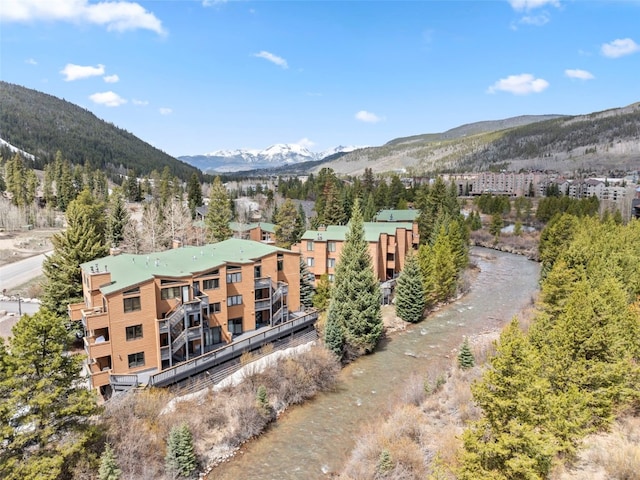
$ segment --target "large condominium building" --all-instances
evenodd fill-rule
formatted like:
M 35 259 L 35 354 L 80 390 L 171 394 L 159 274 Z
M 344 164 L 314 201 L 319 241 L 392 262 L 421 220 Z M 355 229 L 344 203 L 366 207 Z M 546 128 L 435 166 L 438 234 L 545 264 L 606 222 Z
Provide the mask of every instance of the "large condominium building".
M 381 282 L 396 277 L 403 268 L 408 251 L 418 247 L 418 223 L 387 221 L 365 222 L 364 227 L 365 238 L 368 243 L 375 273 Z M 301 242 L 292 246 L 292 250 L 300 252 L 306 262 L 310 272 L 314 274 L 317 281 L 323 274 L 328 274 L 329 280 L 333 281 L 336 265 L 339 260 L 340 254 L 344 244 L 348 226 L 329 226 L 316 230 L 307 230 L 303 236 Z
M 289 324 L 300 308 L 300 268 L 299 253 L 248 240 L 230 239 L 225 241 L 200 247 L 183 247 L 147 255 L 122 254 L 103 258 L 81 265 L 84 302 L 68 306 L 71 320 L 82 320 L 85 333 L 84 341 L 88 359 L 87 365 L 92 387 L 107 395 L 123 378 L 133 384 L 159 384 L 169 378 L 180 379 L 203 370 L 206 363 L 203 359 L 227 344 L 236 342 L 260 329 L 266 331 L 275 326 Z M 162 375 L 170 369 L 172 375 Z

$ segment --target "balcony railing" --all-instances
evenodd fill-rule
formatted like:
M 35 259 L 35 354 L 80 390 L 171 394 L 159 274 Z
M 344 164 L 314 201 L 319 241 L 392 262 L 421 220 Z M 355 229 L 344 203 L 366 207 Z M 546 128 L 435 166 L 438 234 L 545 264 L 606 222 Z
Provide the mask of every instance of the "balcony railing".
M 91 382 L 94 388 L 97 388 L 102 386 L 109 385 L 110 381 L 110 375 L 111 369 L 103 371 L 97 371 L 94 373 L 92 369 L 91 378 Z
M 255 303 L 255 309 L 256 311 L 269 310 L 271 307 L 271 300 L 269 299 L 263 299 L 261 300 L 256 300 Z
M 165 386 L 201 372 L 232 359 L 240 356 L 245 352 L 254 349 L 283 337 L 316 322 L 318 315 L 316 310 L 282 323 L 276 326 L 263 328 L 253 334 L 238 341 L 209 352 L 150 376 L 148 385 L 155 386 Z
M 84 337 L 83 339 L 86 353 L 89 358 L 98 358 L 107 356 L 111 355 L 111 345 L 109 340 L 95 343 L 96 337 Z
M 254 288 L 258 289 L 269 288 L 271 287 L 271 279 L 268 277 L 262 277 L 260 278 L 256 278 L 254 284 Z

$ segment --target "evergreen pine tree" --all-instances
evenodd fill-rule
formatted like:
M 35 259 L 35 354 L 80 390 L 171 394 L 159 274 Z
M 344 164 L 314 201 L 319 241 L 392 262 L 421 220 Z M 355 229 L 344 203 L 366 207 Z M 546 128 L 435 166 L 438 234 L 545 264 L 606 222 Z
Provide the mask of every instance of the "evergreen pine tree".
M 373 351 L 383 331 L 381 312 L 381 293 L 368 250 L 368 245 L 365 239 L 362 215 L 358 199 L 356 199 L 353 209 L 353 214 L 345 238 L 345 242 L 336 268 L 335 281 L 327 316 L 328 325 L 333 322 L 340 325 L 344 333 L 345 343 L 350 355 L 358 355 Z
M 67 227 L 64 231 L 56 234 L 52 237 L 53 251 L 43 262 L 43 272 L 46 278 L 42 305 L 46 308 L 64 318 L 68 316 L 67 307 L 68 303 L 82 301 L 82 280 L 79 265 L 107 255 L 108 249 L 105 244 L 104 235 L 104 209 L 102 205 L 94 202 L 89 192 L 85 190 L 78 198 L 70 203 L 66 213 Z
M 189 209 L 191 213 L 192 218 L 195 218 L 195 212 L 196 208 L 201 206 L 203 202 L 203 198 L 201 185 L 197 174 L 194 172 L 190 178 L 187 187 L 187 198 Z
M 330 301 L 332 285 L 328 278 L 328 274 L 323 274 L 318 281 L 316 287 L 315 292 L 313 296 L 313 306 L 320 310 L 325 310 L 328 306 Z
M 211 242 L 219 242 L 231 238 L 233 233 L 228 223 L 232 220 L 231 201 L 225 187 L 222 183 L 219 176 L 214 179 L 211 191 L 207 214 L 205 218 L 205 223 L 209 232 Z
M 114 452 L 110 445 L 106 443 L 105 449 L 100 459 L 100 465 L 98 475 L 99 480 L 119 480 L 120 476 L 122 472 L 118 467 Z
M 118 247 L 122 244 L 125 236 L 125 229 L 130 217 L 129 213 L 125 205 L 122 193 L 118 189 L 112 193 L 108 210 L 107 224 L 106 228 L 107 246 Z
M 515 223 L 513 233 L 516 236 L 521 236 L 522 234 L 522 222 L 519 220 L 518 219 Z
M 33 478 L 54 479 L 59 478 L 67 453 L 81 447 L 89 431 L 89 418 L 96 413 L 95 395 L 79 381 L 83 360 L 81 355 L 69 355 L 67 351 L 69 337 L 64 320 L 42 307 L 38 312 L 31 316 L 25 314 L 13 328 L 8 350 L 8 356 L 0 360 L 7 369 L 7 375 L 0 383 L 0 391 L 8 395 L 6 405 L 10 410 L 9 415 L 14 427 L 0 451 L 0 478 Z
M 383 475 L 389 472 L 393 469 L 393 463 L 392 458 L 390 453 L 387 449 L 383 449 L 379 457 L 376 469 L 379 474 Z
M 287 199 L 280 207 L 275 218 L 275 234 L 276 246 L 288 249 L 295 243 L 299 241 L 299 226 L 297 221 L 298 217 L 298 213 L 294 203 L 291 199 Z
M 466 370 L 472 368 L 475 364 L 475 359 L 469 345 L 468 339 L 466 337 L 460 349 L 458 356 L 458 365 L 460 369 Z
M 181 424 L 172 428 L 169 435 L 165 460 L 166 467 L 169 472 L 174 478 L 178 476 L 188 477 L 197 469 L 197 464 L 191 431 L 186 423 Z
M 302 257 L 300 257 L 300 301 L 301 305 L 305 308 L 311 308 L 313 305 L 313 299 L 314 291 L 313 287 L 314 275 L 310 272 L 306 263 Z
M 366 222 L 372 222 L 377 212 L 376 208 L 374 195 L 372 193 L 368 193 L 366 196 L 365 208 L 363 212 L 363 220 Z
M 322 213 L 318 212 L 324 225 L 343 225 L 346 221 L 346 216 L 337 186 L 333 181 L 328 181 L 328 182 L 323 193 L 325 199 Z
M 257 390 L 256 395 L 256 403 L 258 410 L 262 416 L 268 419 L 272 417 L 273 410 L 268 400 L 268 395 L 266 387 L 264 385 L 260 385 Z
M 395 295 L 395 305 L 397 315 L 405 321 L 415 323 L 423 318 L 425 306 L 425 300 L 422 274 L 417 257 L 410 252 L 406 259 L 405 265 L 398 279 Z
M 327 349 L 332 352 L 341 359 L 344 353 L 344 345 L 345 341 L 343 329 L 339 320 L 335 314 L 327 318 L 324 334 L 324 342 Z
M 296 227 L 297 233 L 296 238 L 299 240 L 305 232 L 307 228 L 307 218 L 301 202 L 298 206 L 298 215 L 296 219 Z
M 492 216 L 491 223 L 489 227 L 489 231 L 495 238 L 499 237 L 502 227 L 503 229 L 504 224 L 501 213 L 496 212 Z

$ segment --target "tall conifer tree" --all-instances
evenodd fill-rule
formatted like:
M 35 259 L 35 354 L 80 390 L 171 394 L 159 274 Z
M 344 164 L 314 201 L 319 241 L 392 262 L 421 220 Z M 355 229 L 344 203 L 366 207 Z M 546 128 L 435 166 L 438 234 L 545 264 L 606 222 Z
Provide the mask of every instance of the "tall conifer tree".
M 95 413 L 96 406 L 93 392 L 85 388 L 80 379 L 83 359 L 81 355 L 68 355 L 67 350 L 69 337 L 64 320 L 42 307 L 35 315 L 24 315 L 13 328 L 9 346 L 9 356 L 5 358 L 6 376 L 2 378 L 1 389 L 9 392 L 8 404 L 12 413 L 11 417 L 15 427 L 5 439 L 0 454 L 0 477 L 10 479 L 27 478 L 50 479 L 62 478 L 62 468 L 69 454 L 79 449 L 88 431 L 88 418 Z
M 89 192 L 84 190 L 78 198 L 70 203 L 66 213 L 67 227 L 64 231 L 56 234 L 52 237 L 53 253 L 47 257 L 43 263 L 43 271 L 47 280 L 44 287 L 43 306 L 62 317 L 67 317 L 67 304 L 82 301 L 82 280 L 79 265 L 107 255 L 108 249 L 105 243 L 104 226 L 104 205 L 95 203 Z
M 372 264 L 364 234 L 363 217 L 360 209 L 359 198 L 355 200 L 353 213 L 336 269 L 335 282 L 328 311 L 327 324 L 335 323 L 341 327 L 343 332 L 348 356 L 356 356 L 373 351 L 383 331 L 383 326 L 381 314 L 381 291 Z
M 222 183 L 219 176 L 215 178 L 211 189 L 208 210 L 205 220 L 211 242 L 219 242 L 232 237 L 233 233 L 228 223 L 232 220 L 231 201 L 227 192 L 226 188 Z
M 123 242 L 125 234 L 125 228 L 129 220 L 130 216 L 124 202 L 123 196 L 120 190 L 116 190 L 111 196 L 107 220 L 107 246 L 119 247 L 122 242 Z
M 398 279 L 395 295 L 396 314 L 405 321 L 415 323 L 422 319 L 425 307 L 425 300 L 422 275 L 417 258 L 410 252 L 406 259 L 405 265 Z
M 308 308 L 313 307 L 313 295 L 314 291 L 313 287 L 314 275 L 310 272 L 306 263 L 302 257 L 300 257 L 300 301 L 303 307 Z

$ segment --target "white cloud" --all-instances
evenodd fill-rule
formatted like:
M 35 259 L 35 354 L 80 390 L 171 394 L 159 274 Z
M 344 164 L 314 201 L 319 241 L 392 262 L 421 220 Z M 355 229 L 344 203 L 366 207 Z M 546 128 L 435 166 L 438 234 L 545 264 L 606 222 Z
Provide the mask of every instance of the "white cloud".
M 557 0 L 508 0 L 513 9 L 517 11 L 530 11 L 537 8 L 543 7 L 547 5 L 551 5 L 559 8 L 560 2 Z
M 72 64 L 68 64 L 59 72 L 66 77 L 64 81 L 73 81 L 81 79 L 104 75 L 105 71 L 104 65 L 100 64 L 96 66 L 83 66 Z
M 89 97 L 93 102 L 110 107 L 116 107 L 121 105 L 127 103 L 127 100 L 121 97 L 117 94 L 112 91 L 106 91 L 108 92 L 95 93 L 89 96 Z
M 31 58 L 30 58 L 26 60 L 25 59 L 25 63 L 31 65 L 37 65 L 38 63 L 35 59 Z
M 262 51 L 254 55 L 255 57 L 262 58 L 267 60 L 287 70 L 288 66 L 287 61 L 283 58 L 266 51 Z
M 305 148 L 310 150 L 312 148 L 316 145 L 316 143 L 305 137 L 297 141 L 296 144 L 297 144 Z
M 384 119 L 383 118 L 371 112 L 365 111 L 366 110 L 362 110 L 358 112 L 357 112 L 354 117 L 358 120 L 363 122 L 370 123 L 377 123 Z
M 146 106 L 150 103 L 148 101 L 144 100 L 133 99 L 132 101 L 133 105 L 138 106 Z
M 104 26 L 110 31 L 123 31 L 141 29 L 151 30 L 159 34 L 165 34 L 162 23 L 153 13 L 149 12 L 137 3 L 126 1 L 102 1 L 98 3 L 89 3 L 89 0 L 2 0 L 2 10 L 0 16 L 0 20 L 10 22 L 55 21 L 64 21 L 74 23 L 86 23 Z
M 566 69 L 564 73 L 567 77 L 575 79 L 586 80 L 590 80 L 595 78 L 593 74 L 585 70 L 577 69 Z
M 515 95 L 526 95 L 532 93 L 539 93 L 546 89 L 550 84 L 545 80 L 540 78 L 536 78 L 530 74 L 520 74 L 518 75 L 511 75 L 496 82 L 488 88 L 487 92 L 492 94 L 498 91 L 503 91 L 511 93 Z
M 203 7 L 209 7 L 221 4 L 227 3 L 227 0 L 203 0 L 202 3 Z
M 158 109 L 158 110 L 161 115 L 169 115 L 174 111 L 170 108 L 164 107 L 162 107 Z
M 527 15 L 522 17 L 519 21 L 520 24 L 535 26 L 542 26 L 546 24 L 550 21 L 550 15 L 546 12 L 536 15 Z
M 106 83 L 116 83 L 119 81 L 119 77 L 117 74 L 113 74 L 113 75 L 104 76 L 103 79 Z
M 634 53 L 640 51 L 640 46 L 635 41 L 630 38 L 623 39 L 617 39 L 609 43 L 603 44 L 601 47 L 601 51 L 604 56 L 611 58 L 616 58 Z

